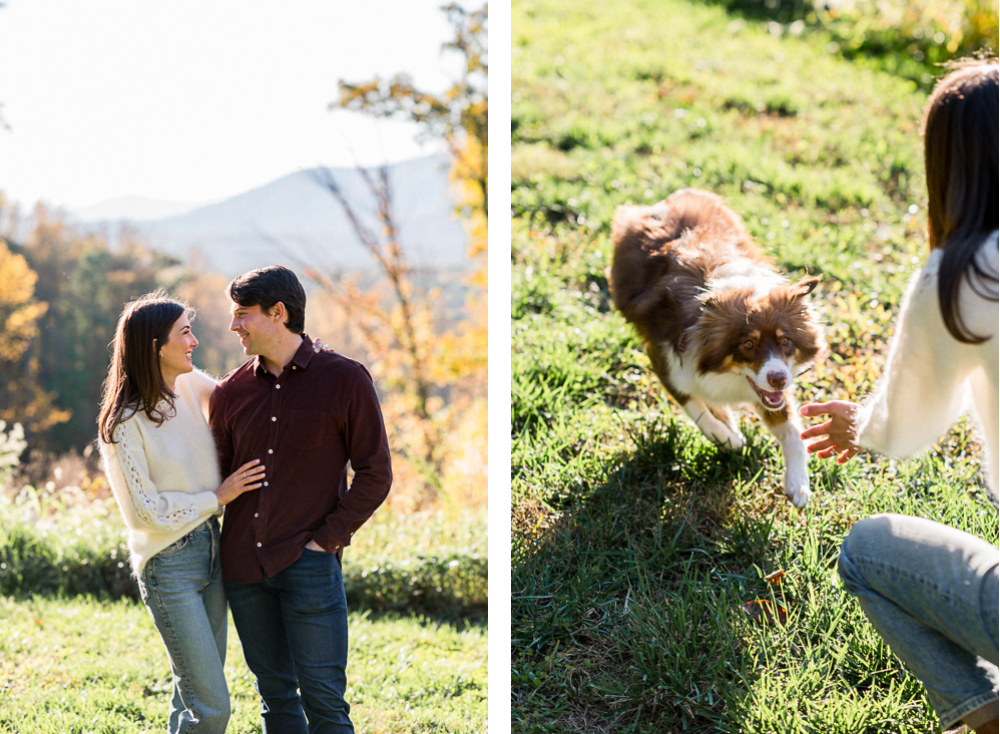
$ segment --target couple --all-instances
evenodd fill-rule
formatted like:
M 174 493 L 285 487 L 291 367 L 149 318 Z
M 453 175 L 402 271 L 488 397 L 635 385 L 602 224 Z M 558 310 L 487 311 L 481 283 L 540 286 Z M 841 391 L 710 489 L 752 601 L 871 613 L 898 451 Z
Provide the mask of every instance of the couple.
M 129 303 L 118 321 L 99 420 L 101 451 L 110 483 L 128 529 L 131 563 L 143 600 L 166 646 L 174 681 L 167 731 L 204 734 L 224 733 L 231 713 L 224 671 L 227 632 L 227 597 L 249 667 L 256 677 L 264 732 L 354 732 L 346 702 L 347 614 L 340 560 L 341 550 L 387 496 L 392 478 L 387 438 L 376 391 L 369 373 L 359 363 L 329 351 L 317 351 L 303 331 L 306 296 L 295 274 L 274 265 L 239 276 L 229 284 L 232 323 L 246 354 L 256 356 L 218 382 L 194 369 L 190 353 L 197 345 L 186 306 L 153 293 Z M 348 492 L 347 463 L 355 473 Z M 219 518 L 225 505 L 225 524 L 220 536 Z

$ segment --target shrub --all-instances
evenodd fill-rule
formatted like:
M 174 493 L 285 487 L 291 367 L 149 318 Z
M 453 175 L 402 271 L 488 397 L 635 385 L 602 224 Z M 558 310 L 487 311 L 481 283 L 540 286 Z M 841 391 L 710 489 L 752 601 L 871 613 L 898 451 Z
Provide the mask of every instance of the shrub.
M 808 31 L 820 31 L 830 36 L 829 51 L 852 59 L 869 58 L 884 70 L 909 78 L 927 89 L 940 74 L 939 65 L 946 61 L 991 49 L 995 54 L 998 34 L 998 10 L 994 0 L 787 0 L 708 0 L 753 17 L 770 19 L 768 30 L 775 35 L 798 35 Z
M 9 432 L 5 433 L 7 423 L 0 419 L 0 489 L 7 486 L 18 464 L 19 457 L 26 447 L 23 428 L 20 423 L 14 423 Z
M 56 494 L 52 482 L 40 491 L 29 485 L 13 497 L 0 493 L 0 594 L 15 596 L 44 595 L 91 595 L 101 599 L 139 598 L 137 583 L 131 578 L 125 530 L 113 498 L 89 497 L 80 487 L 66 487 Z M 484 518 L 464 517 L 450 520 L 441 513 L 421 513 L 400 520 L 387 511 L 375 516 L 356 549 L 351 550 L 344 570 L 345 589 L 351 606 L 376 610 L 458 616 L 477 614 L 485 610 L 488 586 Z

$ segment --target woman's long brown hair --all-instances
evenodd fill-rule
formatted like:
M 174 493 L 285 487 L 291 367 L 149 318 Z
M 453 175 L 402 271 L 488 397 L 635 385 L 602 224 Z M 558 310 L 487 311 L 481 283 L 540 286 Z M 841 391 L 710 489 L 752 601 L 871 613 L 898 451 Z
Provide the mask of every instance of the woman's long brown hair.
M 116 427 L 137 412 L 143 411 L 157 426 L 173 414 L 175 396 L 166 385 L 160 370 L 158 352 L 167 342 L 174 323 L 185 313 L 192 314 L 188 306 L 168 298 L 161 290 L 143 296 L 127 304 L 118 321 L 114 339 L 111 345 L 112 355 L 108 375 L 103 387 L 102 403 L 98 421 L 100 439 L 106 443 L 114 443 L 113 434 Z M 166 406 L 160 405 L 163 400 L 167 402 Z
M 987 272 L 976 256 L 986 237 L 998 227 L 998 61 L 993 59 L 959 61 L 950 73 L 941 80 L 930 97 L 922 124 L 928 196 L 929 241 L 931 249 L 943 249 L 938 278 L 939 302 L 945 327 L 961 343 L 983 343 L 987 338 L 971 334 L 957 309 L 961 282 L 966 279 L 977 294 L 988 300 L 998 301 L 998 272 Z

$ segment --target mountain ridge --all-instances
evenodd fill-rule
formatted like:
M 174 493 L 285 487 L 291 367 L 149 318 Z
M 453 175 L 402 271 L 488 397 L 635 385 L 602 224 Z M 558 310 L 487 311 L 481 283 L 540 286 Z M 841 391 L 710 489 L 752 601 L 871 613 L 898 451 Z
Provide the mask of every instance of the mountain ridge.
M 91 231 L 105 231 L 113 242 L 120 240 L 126 232 L 137 234 L 153 248 L 172 255 L 186 263 L 198 261 L 202 267 L 229 276 L 271 264 L 339 270 L 367 270 L 377 267 L 371 255 L 363 248 L 341 206 L 322 182 L 327 174 L 333 177 L 364 226 L 377 233 L 381 229 L 374 217 L 374 202 L 359 171 L 354 168 L 316 168 L 297 171 L 227 199 L 198 206 L 183 213 L 152 220 L 105 220 L 81 222 L 82 227 Z M 455 213 L 456 202 L 448 176 L 448 161 L 446 157 L 432 156 L 402 161 L 388 166 L 398 237 L 410 264 L 426 270 L 463 269 L 469 265 L 466 255 L 467 237 Z

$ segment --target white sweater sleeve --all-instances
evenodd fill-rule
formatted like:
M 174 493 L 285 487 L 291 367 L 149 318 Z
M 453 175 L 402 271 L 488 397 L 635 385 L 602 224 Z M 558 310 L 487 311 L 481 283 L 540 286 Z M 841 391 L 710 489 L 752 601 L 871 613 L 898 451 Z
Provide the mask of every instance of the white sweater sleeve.
M 957 421 L 969 403 L 968 376 L 978 364 L 970 346 L 956 341 L 946 329 L 941 316 L 937 291 L 937 259 L 932 259 L 926 268 L 913 276 L 903 299 L 882 377 L 873 394 L 860 409 L 857 420 L 859 445 L 889 456 L 901 458 L 913 455 L 939 438 Z
M 196 493 L 172 492 L 160 492 L 150 478 L 141 434 L 133 421 L 126 421 L 116 426 L 113 435 L 113 454 L 108 456 L 108 460 L 117 459 L 121 470 L 120 479 L 115 472 L 109 472 L 109 481 L 125 481 L 118 494 L 123 498 L 127 497 L 137 528 L 158 531 L 174 531 L 199 518 L 217 512 L 219 504 L 213 491 L 205 491 Z
M 191 372 L 178 377 L 190 380 L 194 394 L 196 395 L 199 406 L 207 422 L 209 415 L 209 404 L 211 395 L 217 383 L 216 380 L 206 373 L 198 369 L 196 369 Z

